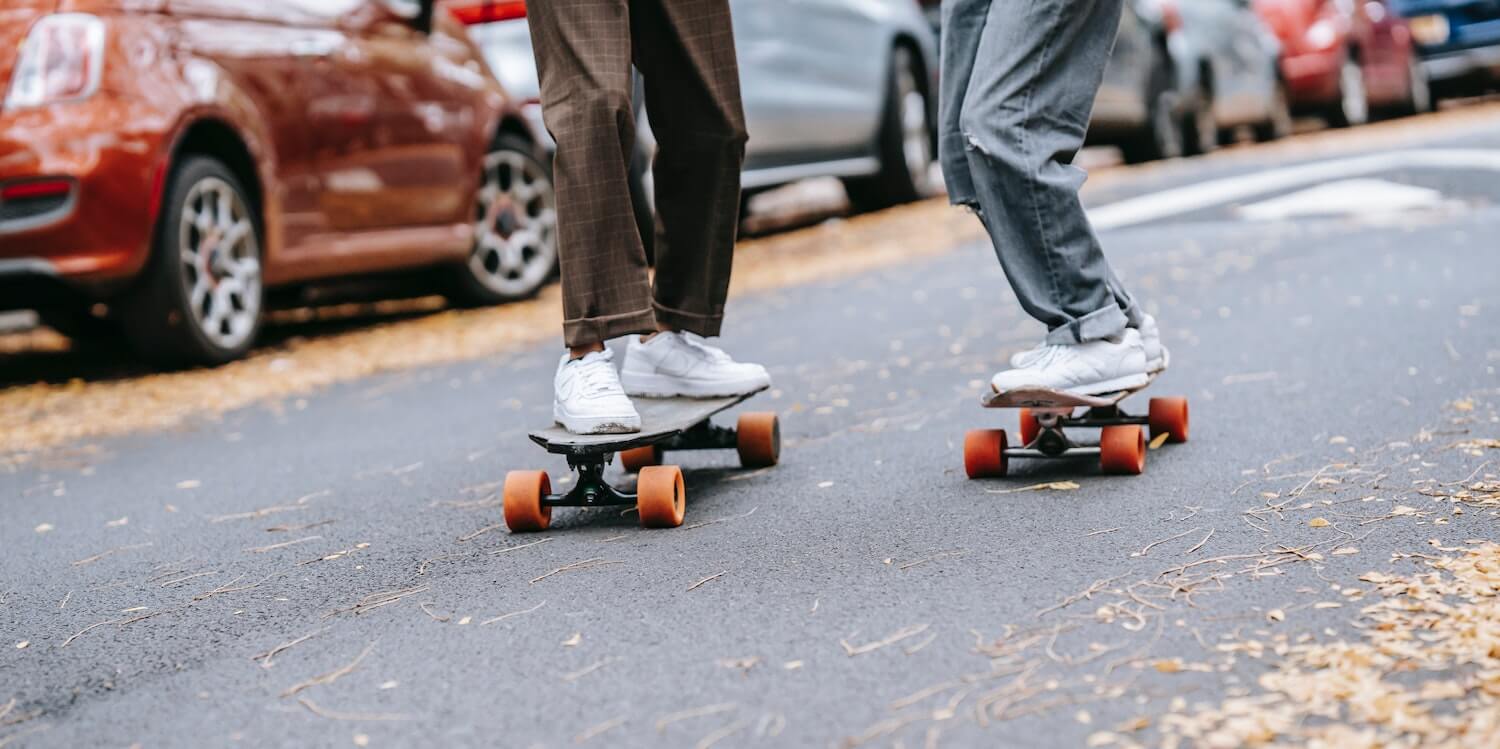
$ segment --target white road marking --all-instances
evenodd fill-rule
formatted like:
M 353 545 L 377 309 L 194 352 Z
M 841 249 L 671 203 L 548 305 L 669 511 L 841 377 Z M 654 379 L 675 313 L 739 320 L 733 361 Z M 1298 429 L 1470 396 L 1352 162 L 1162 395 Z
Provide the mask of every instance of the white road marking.
M 1500 150 L 1484 149 L 1414 149 L 1324 161 L 1197 183 L 1113 203 L 1090 211 L 1090 217 L 1096 229 L 1105 230 L 1125 227 L 1304 185 L 1402 169 L 1486 170 L 1500 172 Z
M 1406 185 L 1379 179 L 1360 178 L 1329 182 L 1307 189 L 1282 195 L 1260 202 L 1238 207 L 1236 213 L 1247 220 L 1276 221 L 1308 216 L 1347 216 L 1388 215 L 1414 211 L 1446 208 L 1449 203 L 1440 191 L 1428 188 Z

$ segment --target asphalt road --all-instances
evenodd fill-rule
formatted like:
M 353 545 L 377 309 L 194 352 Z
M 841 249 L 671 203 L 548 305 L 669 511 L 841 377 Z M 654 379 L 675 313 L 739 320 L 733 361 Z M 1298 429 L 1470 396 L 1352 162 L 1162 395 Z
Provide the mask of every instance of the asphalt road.
M 1353 637 L 1352 608 L 1315 607 L 1331 584 L 1391 565 L 1391 554 L 1495 536 L 1493 510 L 1453 515 L 1414 493 L 1424 479 L 1452 480 L 1487 470 L 1483 449 L 1445 449 L 1458 439 L 1500 437 L 1494 409 L 1500 395 L 1499 139 L 1493 126 L 1417 137 L 1409 146 L 1465 150 L 1442 164 L 1391 160 L 1242 195 L 1232 180 L 1323 158 L 1297 149 L 1254 150 L 1117 177 L 1089 198 L 1097 210 L 1183 186 L 1165 209 L 1120 208 L 1103 234 L 1111 261 L 1160 320 L 1174 363 L 1151 391 L 1191 399 L 1192 441 L 1152 451 L 1143 477 L 1102 477 L 1091 461 L 1015 464 L 1011 479 L 968 481 L 960 448 L 966 428 L 1013 425 L 1013 414 L 977 408 L 985 378 L 1041 333 L 1017 308 L 988 246 L 975 245 L 868 274 L 741 297 L 732 303 L 724 341 L 738 357 L 768 364 L 777 387 L 746 407 L 780 411 L 785 441 L 782 466 L 742 473 L 729 454 L 684 454 L 690 512 L 684 529 L 645 532 L 619 511 L 557 511 L 551 533 L 513 537 L 502 529 L 495 492 L 507 469 L 548 468 L 557 486 L 567 467 L 528 442 L 524 432 L 546 421 L 555 348 L 370 378 L 192 427 L 66 448 L 0 477 L 0 746 L 835 746 L 1080 746 L 1104 728 L 1154 742 L 1155 722 L 1181 696 L 1198 703 L 1244 693 L 1266 667 L 1258 658 L 1226 659 L 1210 645 L 1257 631 Z M 1275 562 L 1179 596 L 1130 586 L 1183 563 L 1243 553 Z M 1212 664 L 1203 670 L 1152 667 L 1168 657 Z M 1328 159 L 1400 151 L 1381 143 Z M 1184 197 L 1216 191 L 1229 197 L 1203 206 Z

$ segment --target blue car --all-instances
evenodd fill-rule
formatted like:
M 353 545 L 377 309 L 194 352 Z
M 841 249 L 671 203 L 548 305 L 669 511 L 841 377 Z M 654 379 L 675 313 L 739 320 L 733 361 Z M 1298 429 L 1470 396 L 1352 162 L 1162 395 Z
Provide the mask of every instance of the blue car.
M 1495 0 L 1393 0 L 1392 4 L 1396 12 L 1408 19 L 1411 34 L 1428 80 L 1436 87 L 1447 92 L 1463 93 L 1500 80 L 1500 3 Z

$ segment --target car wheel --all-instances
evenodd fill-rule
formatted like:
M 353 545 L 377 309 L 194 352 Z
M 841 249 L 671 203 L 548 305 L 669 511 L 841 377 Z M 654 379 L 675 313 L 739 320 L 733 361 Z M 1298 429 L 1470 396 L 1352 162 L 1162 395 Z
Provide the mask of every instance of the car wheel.
M 1279 79 L 1275 82 L 1268 116 L 1266 120 L 1254 126 L 1254 138 L 1260 142 L 1267 142 L 1281 139 L 1290 135 L 1293 128 L 1293 120 L 1288 92 L 1285 83 Z
M 930 175 L 934 158 L 932 127 L 928 95 L 910 50 L 898 46 L 893 52 L 884 113 L 878 139 L 879 174 L 869 177 L 846 179 L 844 183 L 852 204 L 860 211 L 873 210 L 920 199 L 931 194 Z
M 163 365 L 215 365 L 241 357 L 251 348 L 261 324 L 262 298 L 260 221 L 238 177 L 218 159 L 194 154 L 177 165 L 169 177 L 152 257 L 137 284 L 125 296 L 118 312 L 130 342 L 144 357 Z
M 1362 68 L 1352 54 L 1345 58 L 1340 68 L 1339 98 L 1330 109 L 1327 116 L 1328 123 L 1335 127 L 1347 127 L 1365 124 L 1369 121 L 1370 113 L 1368 94 Z
M 453 269 L 453 287 L 449 294 L 451 301 L 464 306 L 483 306 L 531 297 L 551 278 L 557 267 L 557 224 L 555 194 L 549 170 L 526 139 L 502 133 L 484 159 L 476 201 L 473 247 L 466 261 Z
M 1181 138 L 1185 154 L 1199 155 L 1211 152 L 1219 146 L 1221 134 L 1213 109 L 1213 101 L 1212 92 L 1204 85 L 1196 95 L 1193 109 L 1182 121 L 1183 134 Z
M 1429 112 L 1434 109 L 1435 101 L 1430 81 L 1417 56 L 1416 51 L 1411 51 L 1408 56 L 1409 97 L 1405 109 L 1408 114 L 1420 114 Z
M 1120 148 L 1125 162 L 1133 164 L 1160 159 L 1178 158 L 1184 153 L 1183 139 L 1178 116 L 1180 97 L 1174 89 L 1171 73 L 1164 64 L 1159 62 L 1152 72 L 1148 91 L 1146 127 L 1143 131 L 1121 143 Z

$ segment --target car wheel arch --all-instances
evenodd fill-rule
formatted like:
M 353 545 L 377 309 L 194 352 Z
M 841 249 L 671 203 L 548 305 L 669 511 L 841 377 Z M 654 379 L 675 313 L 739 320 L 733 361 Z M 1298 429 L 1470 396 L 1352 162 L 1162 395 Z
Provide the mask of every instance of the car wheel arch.
M 267 228 L 276 225 L 270 214 L 272 209 L 266 197 L 265 185 L 269 183 L 269 172 L 274 168 L 268 159 L 262 157 L 254 139 L 233 126 L 227 119 L 206 112 L 190 119 L 180 126 L 153 185 L 156 207 L 153 218 L 159 227 L 165 208 L 164 204 L 170 173 L 189 156 L 200 155 L 212 157 L 224 163 L 239 180 L 247 192 L 251 211 L 261 230 L 263 261 L 268 261 L 277 256 L 280 243 Z
M 916 71 L 918 84 L 927 104 L 932 144 L 935 154 L 938 146 L 939 134 L 936 125 L 938 121 L 938 100 L 936 96 L 934 71 L 930 71 L 923 47 L 917 38 L 906 32 L 896 32 L 888 46 L 890 51 L 887 65 L 888 69 L 897 51 L 904 49 L 908 54 L 911 62 Z

